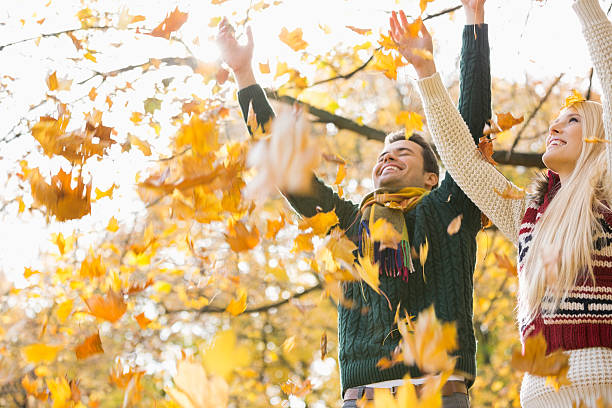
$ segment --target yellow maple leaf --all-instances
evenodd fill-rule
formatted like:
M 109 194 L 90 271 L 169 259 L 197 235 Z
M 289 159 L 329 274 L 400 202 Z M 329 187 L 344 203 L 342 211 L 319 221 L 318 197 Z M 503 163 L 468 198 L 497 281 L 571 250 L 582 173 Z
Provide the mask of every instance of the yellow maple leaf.
M 116 218 L 113 215 L 109 221 L 107 226 L 106 229 L 111 232 L 116 232 L 119 228 L 119 226 Z
M 204 155 L 209 152 L 218 150 L 219 146 L 218 139 L 218 133 L 217 124 L 213 121 L 204 121 L 198 116 L 194 114 L 188 124 L 182 126 L 177 135 L 176 140 L 177 147 L 181 147 L 185 145 L 191 145 L 194 152 L 200 155 Z
M 60 323 L 64 324 L 71 312 L 73 307 L 73 300 L 71 299 L 67 299 L 67 300 L 59 304 L 57 310 L 56 314 Z
M 297 28 L 293 31 L 289 32 L 287 28 L 283 27 L 279 35 L 279 39 L 286 44 L 295 51 L 301 50 L 307 47 L 308 43 L 303 40 L 302 37 L 303 33 L 301 28 Z
M 59 377 L 55 379 L 50 378 L 46 380 L 46 383 L 51 395 L 53 401 L 52 408 L 69 408 L 69 401 L 72 395 L 72 391 L 68 382 L 65 377 Z
M 569 356 L 560 350 L 547 354 L 547 348 L 546 341 L 541 331 L 537 335 L 528 337 L 525 341 L 523 348 L 523 352 L 518 348 L 513 350 L 511 364 L 513 368 L 522 372 L 527 372 L 535 376 L 547 377 L 547 382 L 551 382 L 557 391 L 562 385 L 567 385 L 571 384 L 567 377 L 567 373 L 569 368 Z
M 85 258 L 81 264 L 79 273 L 80 277 L 84 279 L 86 278 L 90 279 L 104 276 L 106 272 L 106 265 L 102 261 L 102 254 L 95 255 L 91 247 L 87 258 Z
M 326 235 L 330 228 L 338 224 L 339 220 L 335 212 L 333 210 L 328 212 L 320 212 L 313 216 L 304 218 L 300 221 L 298 226 L 300 230 L 307 230 L 308 228 L 312 228 L 312 233 L 316 235 Z
M 58 89 L 58 82 L 56 72 L 55 70 L 53 73 L 48 76 L 46 81 L 47 83 L 48 88 L 50 91 L 54 91 Z
M 264 74 L 268 74 L 272 71 L 270 71 L 269 63 L 267 61 L 264 65 L 264 63 L 259 63 L 259 68 L 261 73 Z
M 435 1 L 433 0 L 420 0 L 420 6 L 421 14 L 424 13 L 424 12 L 426 8 L 428 3 Z
M 338 169 L 334 183 L 335 185 L 339 185 L 345 179 L 346 175 L 346 164 L 342 163 L 338 163 Z
M 566 99 L 564 104 L 561 108 L 561 110 L 571 107 L 573 104 L 582 102 L 586 100 L 582 94 L 575 89 L 572 89 L 572 93 Z
M 284 216 L 280 216 L 282 217 L 278 220 L 271 219 L 267 219 L 267 228 L 265 236 L 266 239 L 274 239 L 280 230 L 285 224 L 285 220 Z
M 423 131 L 423 125 L 422 116 L 414 112 L 402 111 L 396 117 L 396 123 L 405 126 L 406 137 L 407 139 L 416 131 Z
M 54 346 L 38 343 L 39 344 L 34 344 L 23 347 L 22 351 L 26 360 L 32 363 L 38 364 L 42 362 L 51 363 L 55 361 L 57 354 L 64 348 L 61 346 Z
M 238 298 L 232 299 L 226 309 L 227 312 L 234 316 L 238 316 L 246 310 L 247 298 L 247 293 L 245 289 L 241 288 L 239 291 Z
M 36 168 L 31 176 L 30 180 L 34 201 L 42 205 L 46 206 L 47 210 L 56 217 L 58 221 L 63 221 L 71 219 L 78 219 L 90 213 L 91 209 L 91 180 L 86 186 L 80 174 L 78 175 L 76 188 L 72 188 L 72 173 L 65 173 L 61 168 L 58 173 L 51 178 L 51 184 L 47 183 Z
M 378 293 L 381 294 L 379 287 L 380 282 L 379 277 L 379 265 L 376 263 L 372 263 L 370 257 L 363 257 L 359 256 L 358 261 L 354 266 L 357 272 L 357 275 Z
M 397 248 L 400 242 L 402 237 L 400 233 L 396 230 L 394 226 L 383 218 L 379 218 L 374 224 L 371 229 L 370 233 L 370 237 L 373 241 L 380 242 L 380 249 L 388 248 L 395 249 Z
M 212 343 L 202 348 L 201 352 L 203 364 L 207 372 L 225 378 L 226 380 L 230 378 L 232 373 L 237 368 L 249 366 L 251 359 L 251 353 L 246 347 L 236 346 L 236 335 L 232 330 L 228 330 L 217 333 Z
M 111 199 L 113 195 L 114 191 L 114 190 L 117 186 L 113 183 L 113 184 L 110 188 L 105 191 L 101 190 L 98 188 L 95 189 L 96 198 L 95 199 L 96 201 L 102 198 L 107 197 Z
M 377 70 L 383 71 L 386 77 L 395 80 L 397 79 L 397 67 L 395 63 L 395 59 L 391 53 L 385 55 L 382 51 L 378 50 L 374 52 L 374 61 L 372 67 Z
M 452 370 L 455 365 L 455 358 L 448 354 L 457 348 L 456 329 L 454 324 L 445 322 L 441 323 L 436 317 L 433 306 L 430 307 L 420 312 L 413 326 L 414 330 L 410 331 L 406 328 L 406 324 L 402 319 L 398 323 L 398 328 L 402 336 L 402 340 L 400 346 L 405 364 L 410 366 L 417 365 L 421 371 L 428 373 L 436 374 L 440 372 Z
M 136 146 L 146 157 L 151 156 L 152 153 L 150 145 L 148 142 L 141 139 L 131 134 L 128 134 L 127 142 L 128 141 L 131 147 L 132 146 Z

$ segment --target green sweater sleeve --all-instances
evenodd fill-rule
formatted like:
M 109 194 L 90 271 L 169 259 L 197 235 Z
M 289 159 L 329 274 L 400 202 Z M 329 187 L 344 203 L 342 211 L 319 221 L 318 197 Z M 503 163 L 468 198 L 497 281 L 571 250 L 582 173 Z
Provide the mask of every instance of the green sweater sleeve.
M 341 229 L 348 230 L 358 225 L 357 218 L 359 214 L 358 206 L 352 202 L 341 198 L 328 186 L 319 179 L 313 175 L 312 182 L 313 187 L 311 195 L 302 195 L 286 194 L 285 196 L 293 208 L 300 214 L 306 217 L 314 216 L 318 211 L 328 212 L 334 210 L 339 220 Z M 269 119 L 274 117 L 274 112 L 262 88 L 258 85 L 252 85 L 243 89 L 238 92 L 238 98 L 245 122 L 248 116 L 249 107 L 251 104 L 259 125 L 267 123 Z M 353 231 L 351 230 L 348 235 L 352 235 Z M 248 132 L 252 133 L 250 127 Z
M 488 30 L 488 25 L 482 25 L 465 25 L 462 36 L 462 46 L 460 66 L 460 93 L 458 105 L 459 112 L 468 126 L 476 146 L 483 135 L 484 124 L 491 118 L 491 87 Z M 464 224 L 470 224 L 475 232 L 480 228 L 480 212 L 477 207 L 458 186 L 447 171 L 445 178 L 440 187 L 441 200 L 446 200 L 450 196 L 450 202 L 457 208 L 457 212 L 464 214 Z

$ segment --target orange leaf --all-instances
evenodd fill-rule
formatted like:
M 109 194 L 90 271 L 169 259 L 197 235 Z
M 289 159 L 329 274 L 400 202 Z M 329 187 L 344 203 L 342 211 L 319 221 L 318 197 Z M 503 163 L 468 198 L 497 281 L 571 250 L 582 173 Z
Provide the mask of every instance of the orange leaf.
M 305 42 L 302 38 L 303 33 L 301 28 L 297 28 L 290 32 L 284 26 L 279 35 L 279 39 L 286 44 L 295 51 L 301 50 L 307 47 L 308 43 Z
M 152 320 L 146 318 L 144 312 L 140 314 L 135 316 L 134 317 L 138 324 L 141 329 L 146 329 L 148 325 Z
M 447 228 L 447 232 L 449 235 L 453 235 L 457 233 L 460 229 L 462 220 L 463 214 L 460 214 L 452 220 L 449 224 Z
M 170 33 L 178 30 L 186 21 L 188 17 L 188 13 L 179 12 L 178 6 L 155 28 L 154 28 L 150 35 L 163 38 L 170 39 Z
M 381 294 L 379 287 L 380 282 L 379 277 L 379 265 L 376 263 L 372 263 L 370 257 L 361 257 L 361 255 L 358 259 L 358 263 L 355 263 L 355 268 L 357 272 L 359 277 L 364 281 L 373 289 L 379 294 Z
M 88 337 L 79 345 L 75 349 L 75 353 L 78 360 L 86 359 L 87 357 L 104 352 L 99 334 L 97 333 Z
M 425 11 L 426 8 L 428 3 L 435 1 L 433 0 L 420 0 L 420 4 L 421 14 Z
M 55 71 L 47 77 L 47 84 L 50 91 L 54 91 L 58 89 L 58 80 L 56 75 L 56 71 Z
M 489 136 L 484 136 L 479 139 L 478 149 L 485 160 L 489 163 L 495 166 L 497 164 L 492 157 L 494 152 L 493 147 L 493 139 L 489 138 Z
M 114 190 L 117 186 L 113 183 L 113 184 L 110 188 L 105 191 L 103 191 L 98 188 L 95 189 L 96 198 L 95 199 L 96 201 L 102 198 L 107 197 L 111 199 L 113 194 Z
M 422 116 L 414 112 L 402 111 L 396 117 L 396 123 L 399 124 L 404 125 L 407 140 L 415 131 L 423 131 L 423 125 Z
M 345 27 L 361 35 L 366 35 L 370 33 L 371 33 L 372 30 L 370 29 L 363 29 L 348 25 Z
M 371 238 L 373 241 L 380 242 L 380 249 L 388 248 L 395 249 L 397 248 L 402 237 L 401 233 L 397 231 L 391 223 L 387 221 L 383 218 L 379 218 L 374 224 L 370 232 Z
M 346 175 L 346 168 L 345 164 L 342 164 L 342 163 L 338 165 L 338 169 L 335 181 L 334 182 L 335 185 L 339 185 L 345 179 Z
M 92 52 L 86 52 L 88 53 L 84 54 L 84 58 L 85 58 L 95 63 L 97 62 L 97 60 L 95 56 L 94 56 Z
M 517 276 L 517 269 L 516 265 L 512 263 L 512 262 L 506 254 L 501 255 L 495 252 L 494 255 L 496 259 L 498 266 L 503 269 L 507 272 L 509 276 Z
M 284 217 L 280 216 L 282 217 L 278 220 L 267 219 L 267 230 L 265 236 L 266 239 L 274 239 L 276 236 L 279 230 L 285 225 L 285 221 Z
M 504 191 L 503 192 L 499 192 L 495 187 L 494 189 L 495 193 L 502 197 L 502 198 L 509 199 L 521 199 L 525 197 L 525 191 L 521 189 L 516 189 L 511 185 L 507 185 Z
M 409 24 L 407 28 L 409 37 L 414 38 L 418 37 L 418 35 L 421 29 L 423 23 L 421 18 L 419 17 L 411 23 Z
M 124 301 L 122 296 L 110 289 L 105 297 L 98 295 L 94 295 L 84 300 L 89 309 L 91 314 L 99 318 L 113 323 L 119 320 L 123 315 L 127 309 L 127 305 Z
M 90 100 L 94 102 L 97 96 L 96 88 L 94 87 L 92 87 L 88 95 Z
M 232 222 L 228 225 L 228 234 L 225 234 L 226 241 L 230 246 L 233 251 L 238 252 L 247 251 L 254 248 L 259 242 L 259 231 L 254 225 L 250 232 L 244 223 L 240 221 Z
M 328 212 L 320 212 L 313 216 L 312 217 L 304 218 L 299 222 L 299 227 L 301 230 L 305 230 L 312 227 L 312 232 L 317 235 L 322 235 L 327 234 L 330 228 L 339 223 L 338 217 L 333 210 Z
M 499 113 L 495 116 L 497 116 L 497 125 L 501 131 L 505 131 L 510 129 L 514 126 L 523 122 L 524 120 L 524 116 L 519 116 L 521 117 L 516 118 L 510 113 Z
M 267 61 L 265 64 L 259 63 L 259 68 L 261 73 L 264 74 L 268 74 L 270 73 L 270 69 L 269 64 Z
M 38 343 L 40 344 L 34 344 L 23 347 L 22 351 L 24 355 L 26 360 L 32 363 L 39 363 L 44 362 L 49 363 L 54 362 L 58 352 L 64 348 L 61 346 L 52 346 L 44 344 Z
M 85 186 L 80 173 L 77 179 L 77 184 L 75 188 L 71 188 L 72 178 L 72 173 L 65 173 L 61 168 L 59 173 L 51 178 L 51 184 L 48 185 L 38 170 L 34 170 L 30 180 L 34 200 L 38 203 L 46 206 L 48 211 L 54 215 L 58 221 L 62 221 L 80 218 L 91 212 L 91 181 Z

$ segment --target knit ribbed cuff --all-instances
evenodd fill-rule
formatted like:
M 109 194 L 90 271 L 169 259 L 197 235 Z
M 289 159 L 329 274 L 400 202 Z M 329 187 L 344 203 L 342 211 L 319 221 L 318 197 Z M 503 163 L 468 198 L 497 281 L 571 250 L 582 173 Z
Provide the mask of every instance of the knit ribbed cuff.
M 250 100 L 259 95 L 264 95 L 264 91 L 258 84 L 254 84 L 239 90 L 238 93 L 238 97 L 241 98 L 246 98 Z
M 606 15 L 600 6 L 598 0 L 577 0 L 572 6 L 577 14 L 584 28 L 594 23 L 607 20 Z
M 436 73 L 429 77 L 424 78 L 417 81 L 418 87 L 423 100 L 424 105 L 429 105 L 433 102 L 443 99 L 448 95 L 445 87 L 442 82 L 440 75 L 437 71 Z
M 488 52 L 489 48 L 488 33 L 488 24 L 478 24 L 476 25 L 465 25 L 462 35 L 463 46 L 465 51 L 482 51 L 484 50 Z

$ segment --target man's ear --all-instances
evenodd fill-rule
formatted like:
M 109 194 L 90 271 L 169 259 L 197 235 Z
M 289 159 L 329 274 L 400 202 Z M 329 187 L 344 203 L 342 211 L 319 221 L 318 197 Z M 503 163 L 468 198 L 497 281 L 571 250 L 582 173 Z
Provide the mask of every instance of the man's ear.
M 439 177 L 437 174 L 430 172 L 425 172 L 424 179 L 424 184 L 425 188 L 431 190 L 433 187 L 437 185 L 439 181 Z

